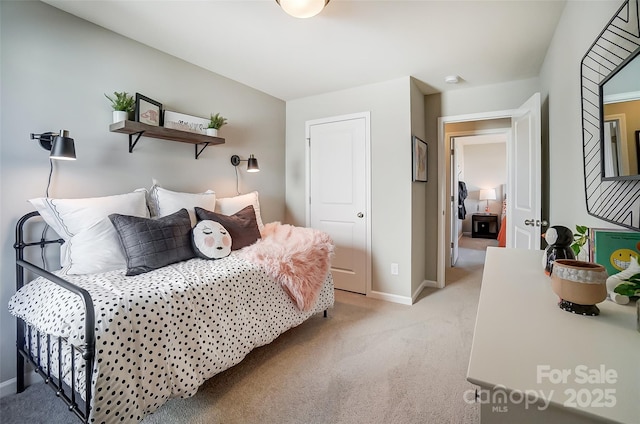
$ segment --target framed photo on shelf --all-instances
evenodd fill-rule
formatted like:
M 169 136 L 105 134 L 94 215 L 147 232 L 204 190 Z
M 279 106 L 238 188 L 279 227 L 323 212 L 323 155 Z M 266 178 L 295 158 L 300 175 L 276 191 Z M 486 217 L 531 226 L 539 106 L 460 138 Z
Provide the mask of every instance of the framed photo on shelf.
M 154 126 L 162 126 L 162 104 L 136 92 L 135 113 L 135 121 Z
M 428 178 L 427 168 L 428 150 L 428 144 L 416 136 L 413 136 L 413 149 L 412 153 L 413 171 L 413 182 L 427 182 Z

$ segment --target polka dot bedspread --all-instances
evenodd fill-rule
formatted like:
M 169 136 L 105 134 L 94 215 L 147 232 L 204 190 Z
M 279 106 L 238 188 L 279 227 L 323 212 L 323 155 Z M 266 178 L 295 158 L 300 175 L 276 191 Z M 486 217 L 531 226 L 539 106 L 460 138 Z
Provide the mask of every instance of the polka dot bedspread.
M 307 312 L 300 311 L 278 283 L 265 274 L 258 266 L 241 258 L 234 252 L 227 258 L 216 260 L 193 259 L 133 277 L 125 277 L 125 270 L 96 274 L 62 276 L 67 280 L 89 291 L 94 303 L 96 318 L 96 355 L 93 372 L 91 422 L 103 423 L 120 422 L 138 422 L 171 398 L 193 396 L 204 381 L 238 363 L 254 348 L 269 343 L 285 331 L 300 324 L 314 314 L 333 306 L 334 298 L 332 276 L 328 273 L 315 307 Z M 84 335 L 84 307 L 79 297 L 42 278 L 38 278 L 25 286 L 10 299 L 9 311 L 45 333 L 66 338 L 73 345 L 82 346 Z M 84 377 L 79 375 L 76 379 L 82 394 Z M 67 372 L 70 365 L 66 364 L 62 367 Z

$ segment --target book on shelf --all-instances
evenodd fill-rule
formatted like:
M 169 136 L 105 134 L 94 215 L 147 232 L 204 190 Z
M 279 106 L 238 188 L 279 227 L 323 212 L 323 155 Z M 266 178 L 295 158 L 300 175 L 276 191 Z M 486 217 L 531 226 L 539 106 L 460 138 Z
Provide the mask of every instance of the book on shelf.
M 589 237 L 590 261 L 597 263 L 605 267 L 609 275 L 617 274 L 628 267 L 632 256 L 640 257 L 640 232 L 623 229 L 590 228 L 589 233 Z

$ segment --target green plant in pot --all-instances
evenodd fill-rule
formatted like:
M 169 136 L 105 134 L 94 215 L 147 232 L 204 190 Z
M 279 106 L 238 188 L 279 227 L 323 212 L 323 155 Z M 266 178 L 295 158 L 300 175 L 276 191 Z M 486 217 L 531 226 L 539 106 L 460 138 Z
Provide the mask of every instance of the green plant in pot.
M 207 128 L 207 135 L 214 136 L 218 136 L 218 131 L 221 127 L 227 123 L 227 119 L 220 115 L 220 113 L 216 113 L 211 115 L 209 124 Z
M 135 101 L 134 97 L 130 95 L 126 92 L 114 92 L 113 96 L 105 95 L 111 102 L 111 106 L 113 110 L 113 123 L 118 122 L 129 119 L 130 115 L 134 110 L 135 105 Z
M 574 234 L 574 241 L 571 247 L 576 257 L 576 258 L 580 259 L 582 256 L 582 260 L 589 260 L 584 257 L 589 255 L 587 252 L 583 252 L 583 246 L 587 243 L 589 234 L 589 228 L 585 226 L 576 225 L 576 231 Z

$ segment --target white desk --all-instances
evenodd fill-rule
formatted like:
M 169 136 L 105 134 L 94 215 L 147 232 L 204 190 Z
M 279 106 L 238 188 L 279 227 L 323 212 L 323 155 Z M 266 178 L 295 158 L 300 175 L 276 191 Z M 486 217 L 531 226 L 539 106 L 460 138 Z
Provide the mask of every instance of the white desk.
M 594 317 L 575 315 L 560 309 L 549 278 L 542 270 L 542 251 L 534 251 L 488 247 L 467 378 L 471 383 L 481 386 L 478 390 L 482 423 L 597 423 L 606 422 L 640 424 L 640 334 L 636 329 L 636 304 L 618 305 L 608 300 L 599 304 L 601 315 Z M 529 394 L 530 402 L 539 402 L 527 404 L 521 394 Z

